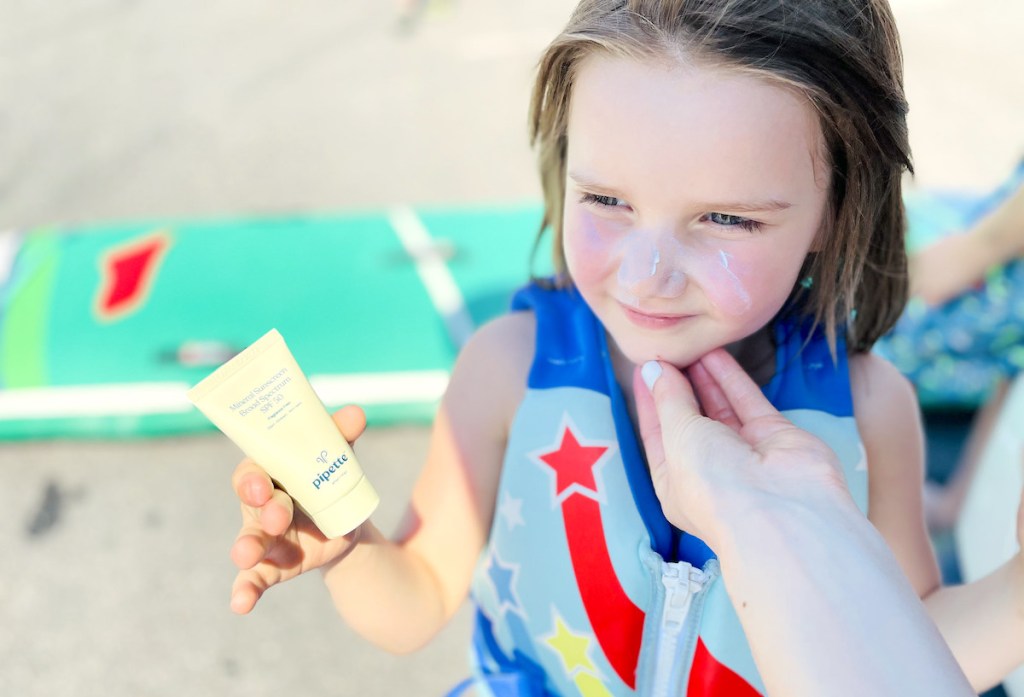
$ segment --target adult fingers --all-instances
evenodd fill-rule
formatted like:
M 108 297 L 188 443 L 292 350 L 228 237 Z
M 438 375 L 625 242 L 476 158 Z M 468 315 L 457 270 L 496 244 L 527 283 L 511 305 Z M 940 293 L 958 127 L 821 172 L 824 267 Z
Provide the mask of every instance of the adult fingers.
M 355 441 L 364 432 L 366 425 L 366 419 L 364 411 L 359 407 L 355 405 L 346 405 L 333 414 L 333 418 L 344 438 L 351 443 Z
M 720 389 L 720 397 L 731 409 L 741 426 L 759 418 L 770 417 L 782 417 L 779 412 L 764 395 L 759 387 L 728 352 L 722 349 L 717 349 L 700 358 L 700 363 Z
M 633 379 L 634 394 L 638 415 L 638 426 L 648 459 L 651 463 L 660 463 L 664 461 L 664 447 L 660 421 L 659 421 L 653 396 L 645 381 L 642 373 L 643 367 L 639 365 L 635 367 Z M 652 368 L 647 371 L 651 373 Z
M 721 387 L 702 364 L 698 361 L 687 369 L 686 373 L 705 415 L 714 420 L 723 423 L 738 433 L 743 426 Z
M 649 459 L 653 462 L 664 461 L 664 430 L 677 428 L 691 422 L 693 418 L 701 418 L 700 407 L 689 383 L 682 373 L 669 364 L 654 361 L 650 361 L 639 367 L 634 376 L 640 431 Z

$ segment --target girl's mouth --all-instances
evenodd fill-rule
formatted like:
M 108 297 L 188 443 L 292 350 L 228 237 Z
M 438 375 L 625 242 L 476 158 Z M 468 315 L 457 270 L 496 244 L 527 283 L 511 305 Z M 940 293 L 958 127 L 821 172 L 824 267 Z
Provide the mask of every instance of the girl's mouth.
M 663 329 L 672 328 L 677 326 L 686 320 L 695 316 L 676 313 L 662 313 L 641 311 L 635 308 L 620 302 L 623 313 L 631 323 L 639 327 L 647 329 Z

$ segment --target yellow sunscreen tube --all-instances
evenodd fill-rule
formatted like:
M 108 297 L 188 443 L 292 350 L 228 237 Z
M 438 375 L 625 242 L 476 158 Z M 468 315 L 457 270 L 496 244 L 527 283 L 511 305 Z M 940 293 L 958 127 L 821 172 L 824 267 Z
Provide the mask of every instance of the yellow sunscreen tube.
M 351 532 L 370 516 L 379 503 L 379 496 L 362 471 L 348 443 L 341 434 L 276 329 L 273 329 L 188 391 L 188 398 L 249 457 L 264 468 L 277 485 L 289 494 L 301 510 L 309 516 L 326 537 L 335 538 Z

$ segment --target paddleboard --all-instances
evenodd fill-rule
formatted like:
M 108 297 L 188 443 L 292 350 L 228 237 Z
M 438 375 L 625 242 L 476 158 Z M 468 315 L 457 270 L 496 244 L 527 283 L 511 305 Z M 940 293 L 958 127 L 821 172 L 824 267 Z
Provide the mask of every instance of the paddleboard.
M 272 327 L 281 331 L 327 407 L 358 402 L 374 423 L 430 421 L 460 345 L 478 325 L 505 311 L 513 290 L 529 280 L 532 243 L 542 215 L 538 205 L 502 209 L 414 210 L 407 208 L 361 214 L 193 221 L 149 221 L 111 225 L 40 229 L 24 234 L 9 232 L 0 237 L 0 309 L 0 439 L 165 435 L 203 430 L 210 427 L 185 399 L 185 390 Z M 550 264 L 538 254 L 537 273 L 549 273 Z

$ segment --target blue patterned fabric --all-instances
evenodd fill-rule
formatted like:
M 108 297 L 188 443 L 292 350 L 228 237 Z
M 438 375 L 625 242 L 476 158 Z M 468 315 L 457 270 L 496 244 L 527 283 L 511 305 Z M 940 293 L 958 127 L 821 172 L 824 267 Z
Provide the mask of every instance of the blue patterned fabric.
M 634 695 L 670 686 L 673 694 L 729 695 L 762 695 L 764 691 L 740 625 L 720 579 L 717 560 L 703 541 L 673 528 L 663 516 L 621 391 L 615 381 L 604 329 L 574 289 L 548 290 L 533 284 L 517 294 L 512 308 L 536 314 L 537 342 L 526 393 L 511 428 L 489 541 L 475 572 L 471 593 L 478 610 L 472 656 L 478 693 L 499 695 L 513 684 L 520 695 Z M 845 348 L 840 344 L 836 364 L 821 333 L 808 337 L 806 327 L 781 321 L 776 328 L 776 373 L 763 391 L 793 421 L 824 439 L 838 453 L 853 497 L 864 511 L 867 504 L 867 467 L 853 416 Z

